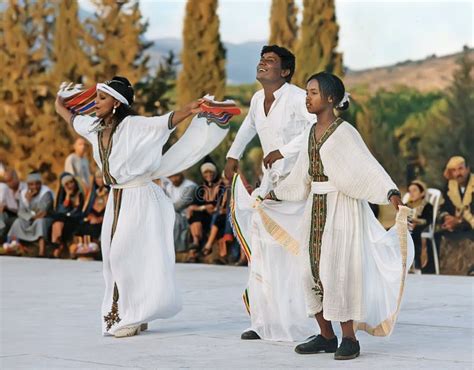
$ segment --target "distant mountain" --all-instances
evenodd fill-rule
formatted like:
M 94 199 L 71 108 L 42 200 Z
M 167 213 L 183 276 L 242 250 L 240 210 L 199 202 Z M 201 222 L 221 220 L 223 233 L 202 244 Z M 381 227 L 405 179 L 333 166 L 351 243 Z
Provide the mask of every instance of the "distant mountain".
M 265 41 L 259 42 L 247 42 L 238 44 L 232 43 L 224 43 L 227 53 L 227 72 L 228 82 L 231 84 L 251 83 L 255 81 L 256 65 L 259 59 L 261 48 L 265 45 Z M 170 50 L 179 58 L 183 41 L 177 38 L 159 38 L 161 39 L 150 40 L 154 42 L 153 46 L 146 51 L 150 57 L 150 66 L 153 68 L 158 65 L 162 57 L 166 56 Z

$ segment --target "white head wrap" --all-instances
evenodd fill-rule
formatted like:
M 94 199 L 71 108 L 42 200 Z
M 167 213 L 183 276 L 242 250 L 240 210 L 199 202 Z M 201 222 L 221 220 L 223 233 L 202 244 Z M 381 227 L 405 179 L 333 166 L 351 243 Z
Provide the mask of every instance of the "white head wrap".
M 40 182 L 42 181 L 40 173 L 30 173 L 27 177 L 26 181 L 27 183 Z
M 104 83 L 97 83 L 96 88 L 98 91 L 102 91 L 110 95 L 115 98 L 115 99 L 128 106 L 130 105 L 126 98 L 117 91 L 111 87 Z
M 207 162 L 203 164 L 202 164 L 200 168 L 201 173 L 204 174 L 204 172 L 209 171 L 211 171 L 215 173 L 217 172 L 217 168 L 216 167 L 213 163 Z

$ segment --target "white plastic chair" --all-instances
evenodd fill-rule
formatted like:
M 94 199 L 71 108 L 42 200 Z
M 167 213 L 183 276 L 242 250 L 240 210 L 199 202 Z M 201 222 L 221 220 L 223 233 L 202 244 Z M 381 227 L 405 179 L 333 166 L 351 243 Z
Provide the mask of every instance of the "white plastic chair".
M 433 257 L 435 266 L 435 270 L 436 274 L 439 274 L 439 262 L 436 244 L 434 234 L 435 229 L 438 210 L 441 197 L 441 191 L 437 189 L 433 188 L 428 188 L 426 192 L 425 199 L 429 203 L 433 206 L 433 219 L 427 230 L 421 234 L 421 239 L 429 239 L 431 242 L 433 253 Z M 406 205 L 409 200 L 409 193 L 405 193 L 401 201 Z
M 439 262 L 437 248 L 434 235 L 435 233 L 436 220 L 441 198 L 441 191 L 437 189 L 433 188 L 428 188 L 426 194 L 425 198 L 433 207 L 433 218 L 432 222 L 429 226 L 427 231 L 421 233 L 421 239 L 427 239 L 431 241 L 432 248 L 436 274 L 439 274 Z

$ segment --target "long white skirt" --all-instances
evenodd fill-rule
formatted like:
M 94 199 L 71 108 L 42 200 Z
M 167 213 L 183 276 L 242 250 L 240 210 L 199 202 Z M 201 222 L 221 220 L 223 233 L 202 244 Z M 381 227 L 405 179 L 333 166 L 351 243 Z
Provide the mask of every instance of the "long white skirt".
M 300 341 L 315 333 L 315 322 L 307 317 L 305 306 L 305 296 L 302 281 L 300 254 L 297 249 L 282 245 L 268 231 L 269 220 L 261 218 L 266 216 L 253 207 L 256 199 L 248 194 L 239 177 L 236 177 L 233 184 L 232 215 L 234 230 L 243 248 L 250 254 L 248 289 L 248 306 L 251 322 L 251 329 L 258 333 L 262 339 L 277 341 Z M 265 201 L 264 205 L 265 211 L 271 209 L 275 221 L 295 226 L 300 222 L 305 203 Z
M 120 209 L 116 209 L 114 199 L 117 189 L 112 190 L 105 214 L 101 237 L 103 262 L 103 271 L 105 282 L 105 292 L 102 307 L 103 334 L 112 334 L 121 327 L 148 322 L 155 319 L 171 317 L 181 310 L 181 299 L 176 287 L 175 274 L 175 257 L 173 231 L 175 214 L 172 204 L 159 186 L 151 182 L 144 186 L 119 190 L 122 194 L 120 205 Z M 112 309 L 115 283 L 119 294 L 117 303 L 119 320 L 108 331 L 104 317 L 110 313 Z M 111 242 L 112 227 L 116 211 L 118 211 L 117 225 Z
M 308 315 L 313 316 L 322 310 L 325 319 L 343 322 L 354 319 L 355 328 L 364 330 L 373 335 L 382 336 L 390 335 L 397 319 L 403 293 L 407 271 L 413 260 L 414 254 L 413 242 L 407 229 L 407 210 L 405 206 L 398 212 L 395 226 L 386 231 L 376 218 L 366 201 L 356 200 L 336 191 L 327 193 L 327 211 L 326 222 L 322 238 L 321 253 L 319 267 L 321 281 L 324 291 L 322 302 L 313 292 L 314 281 L 312 275 L 308 249 L 303 252 L 304 280 Z M 309 246 L 309 238 L 312 202 L 313 195 L 311 193 L 306 206 L 303 227 L 304 232 L 303 245 Z

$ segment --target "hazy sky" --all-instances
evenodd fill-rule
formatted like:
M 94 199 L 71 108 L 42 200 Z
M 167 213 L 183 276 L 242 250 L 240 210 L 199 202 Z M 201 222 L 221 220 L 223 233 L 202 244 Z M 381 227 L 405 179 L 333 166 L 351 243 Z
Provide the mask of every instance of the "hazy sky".
M 361 69 L 391 64 L 409 59 L 420 59 L 432 54 L 443 55 L 460 51 L 463 45 L 473 46 L 474 37 L 473 24 L 474 1 L 470 0 L 419 1 L 401 0 L 396 1 L 380 0 L 376 1 L 336 0 L 336 14 L 340 29 L 339 34 L 340 38 L 338 50 L 344 52 L 344 62 L 350 69 Z M 248 41 L 263 41 L 268 39 L 269 33 L 268 20 L 271 0 L 219 0 L 219 10 L 221 37 L 223 41 L 237 43 Z M 141 11 L 148 17 L 150 25 L 147 34 L 149 38 L 180 37 L 186 0 L 141 0 Z M 85 9 L 92 10 L 89 0 L 78 0 Z M 300 10 L 302 7 L 302 0 L 297 0 Z

